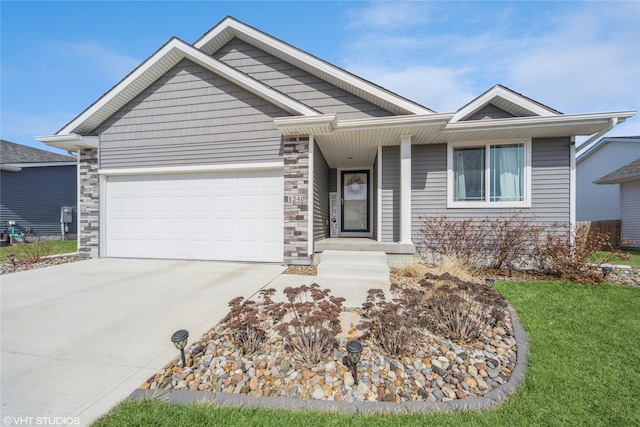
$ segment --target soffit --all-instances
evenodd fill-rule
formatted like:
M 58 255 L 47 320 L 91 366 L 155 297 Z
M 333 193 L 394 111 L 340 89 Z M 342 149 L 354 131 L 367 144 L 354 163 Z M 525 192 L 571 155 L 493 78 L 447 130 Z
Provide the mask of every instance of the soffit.
M 387 124 L 393 120 L 386 120 L 386 126 L 375 126 L 375 122 L 382 122 L 383 118 L 358 121 L 337 121 L 332 132 L 313 136 L 330 167 L 370 167 L 374 161 L 378 146 L 398 146 L 402 136 L 410 135 L 412 145 L 429 144 L 443 144 L 451 142 L 490 141 L 530 138 L 572 137 L 578 135 L 591 135 L 608 128 L 612 117 L 618 117 L 619 123 L 636 113 L 632 111 L 579 115 L 563 115 L 551 117 L 535 117 L 451 123 L 447 121 L 446 115 L 440 114 L 443 120 L 420 123 L 417 118 L 411 118 L 408 125 L 398 118 L 399 122 L 394 126 Z

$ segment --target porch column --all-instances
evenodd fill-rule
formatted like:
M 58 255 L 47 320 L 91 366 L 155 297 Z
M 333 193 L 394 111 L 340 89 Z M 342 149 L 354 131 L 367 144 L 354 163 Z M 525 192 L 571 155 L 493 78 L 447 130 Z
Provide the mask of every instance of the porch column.
M 308 199 L 309 189 L 309 141 L 307 136 L 284 140 L 284 222 L 284 263 L 291 265 L 310 265 L 311 260 L 309 250 L 309 222 L 313 220 L 309 216 L 309 205 L 313 202 Z
M 400 151 L 400 239 L 400 243 L 412 244 L 411 233 L 411 152 L 411 135 L 401 136 Z

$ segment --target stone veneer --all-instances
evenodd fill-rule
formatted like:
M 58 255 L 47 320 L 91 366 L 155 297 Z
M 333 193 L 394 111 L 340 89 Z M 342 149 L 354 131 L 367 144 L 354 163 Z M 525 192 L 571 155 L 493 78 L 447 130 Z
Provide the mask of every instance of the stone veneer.
M 284 140 L 284 147 L 284 262 L 291 265 L 311 265 L 311 259 L 308 250 L 308 242 L 309 202 L 308 198 L 309 176 L 309 142 L 307 138 L 303 140 Z
M 98 149 L 82 149 L 78 151 L 79 159 L 79 195 L 78 218 L 79 222 L 78 227 L 78 247 L 80 253 L 88 255 L 92 258 L 99 257 L 99 209 L 100 189 L 98 169 Z

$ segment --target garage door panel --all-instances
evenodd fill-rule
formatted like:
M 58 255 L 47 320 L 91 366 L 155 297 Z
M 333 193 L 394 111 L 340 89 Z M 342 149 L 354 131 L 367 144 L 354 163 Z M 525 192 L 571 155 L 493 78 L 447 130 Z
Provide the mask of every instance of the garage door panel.
M 281 262 L 283 245 L 283 179 L 281 171 L 248 172 L 139 176 L 117 176 L 107 178 L 106 205 L 106 255 L 114 257 L 133 257 L 258 261 Z

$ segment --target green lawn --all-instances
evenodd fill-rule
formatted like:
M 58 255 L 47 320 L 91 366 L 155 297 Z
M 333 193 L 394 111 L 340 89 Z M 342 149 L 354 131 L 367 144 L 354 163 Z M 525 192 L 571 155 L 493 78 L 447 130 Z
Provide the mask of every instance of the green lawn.
M 65 241 L 61 241 L 41 242 L 36 244 L 43 244 L 47 246 L 47 251 L 51 254 L 59 254 L 72 253 L 77 252 L 77 240 L 67 240 Z M 6 255 L 9 253 L 14 253 L 17 255 L 24 249 L 22 245 L 17 244 L 12 246 L 2 247 L 0 249 L 0 263 L 6 261 Z M 30 244 L 26 244 L 23 246 L 27 246 Z
M 640 267 L 640 251 L 629 251 L 629 259 L 622 259 L 616 254 L 611 255 L 611 259 L 607 262 L 614 264 L 624 265 L 628 265 L 634 267 Z M 593 254 L 589 259 L 590 262 L 601 262 L 609 253 L 602 251 L 598 251 Z
M 124 403 L 107 416 L 96 422 L 93 426 L 299 426 L 407 426 L 411 425 L 472 426 L 547 426 L 570 425 L 607 426 L 635 426 L 640 425 L 640 296 L 640 289 L 607 285 L 589 286 L 559 282 L 500 282 L 495 285 L 514 305 L 529 336 L 530 358 L 524 382 L 519 391 L 507 402 L 495 410 L 471 413 L 361 416 L 339 415 L 322 413 L 243 409 L 220 407 L 205 404 L 186 406 L 149 401 Z

